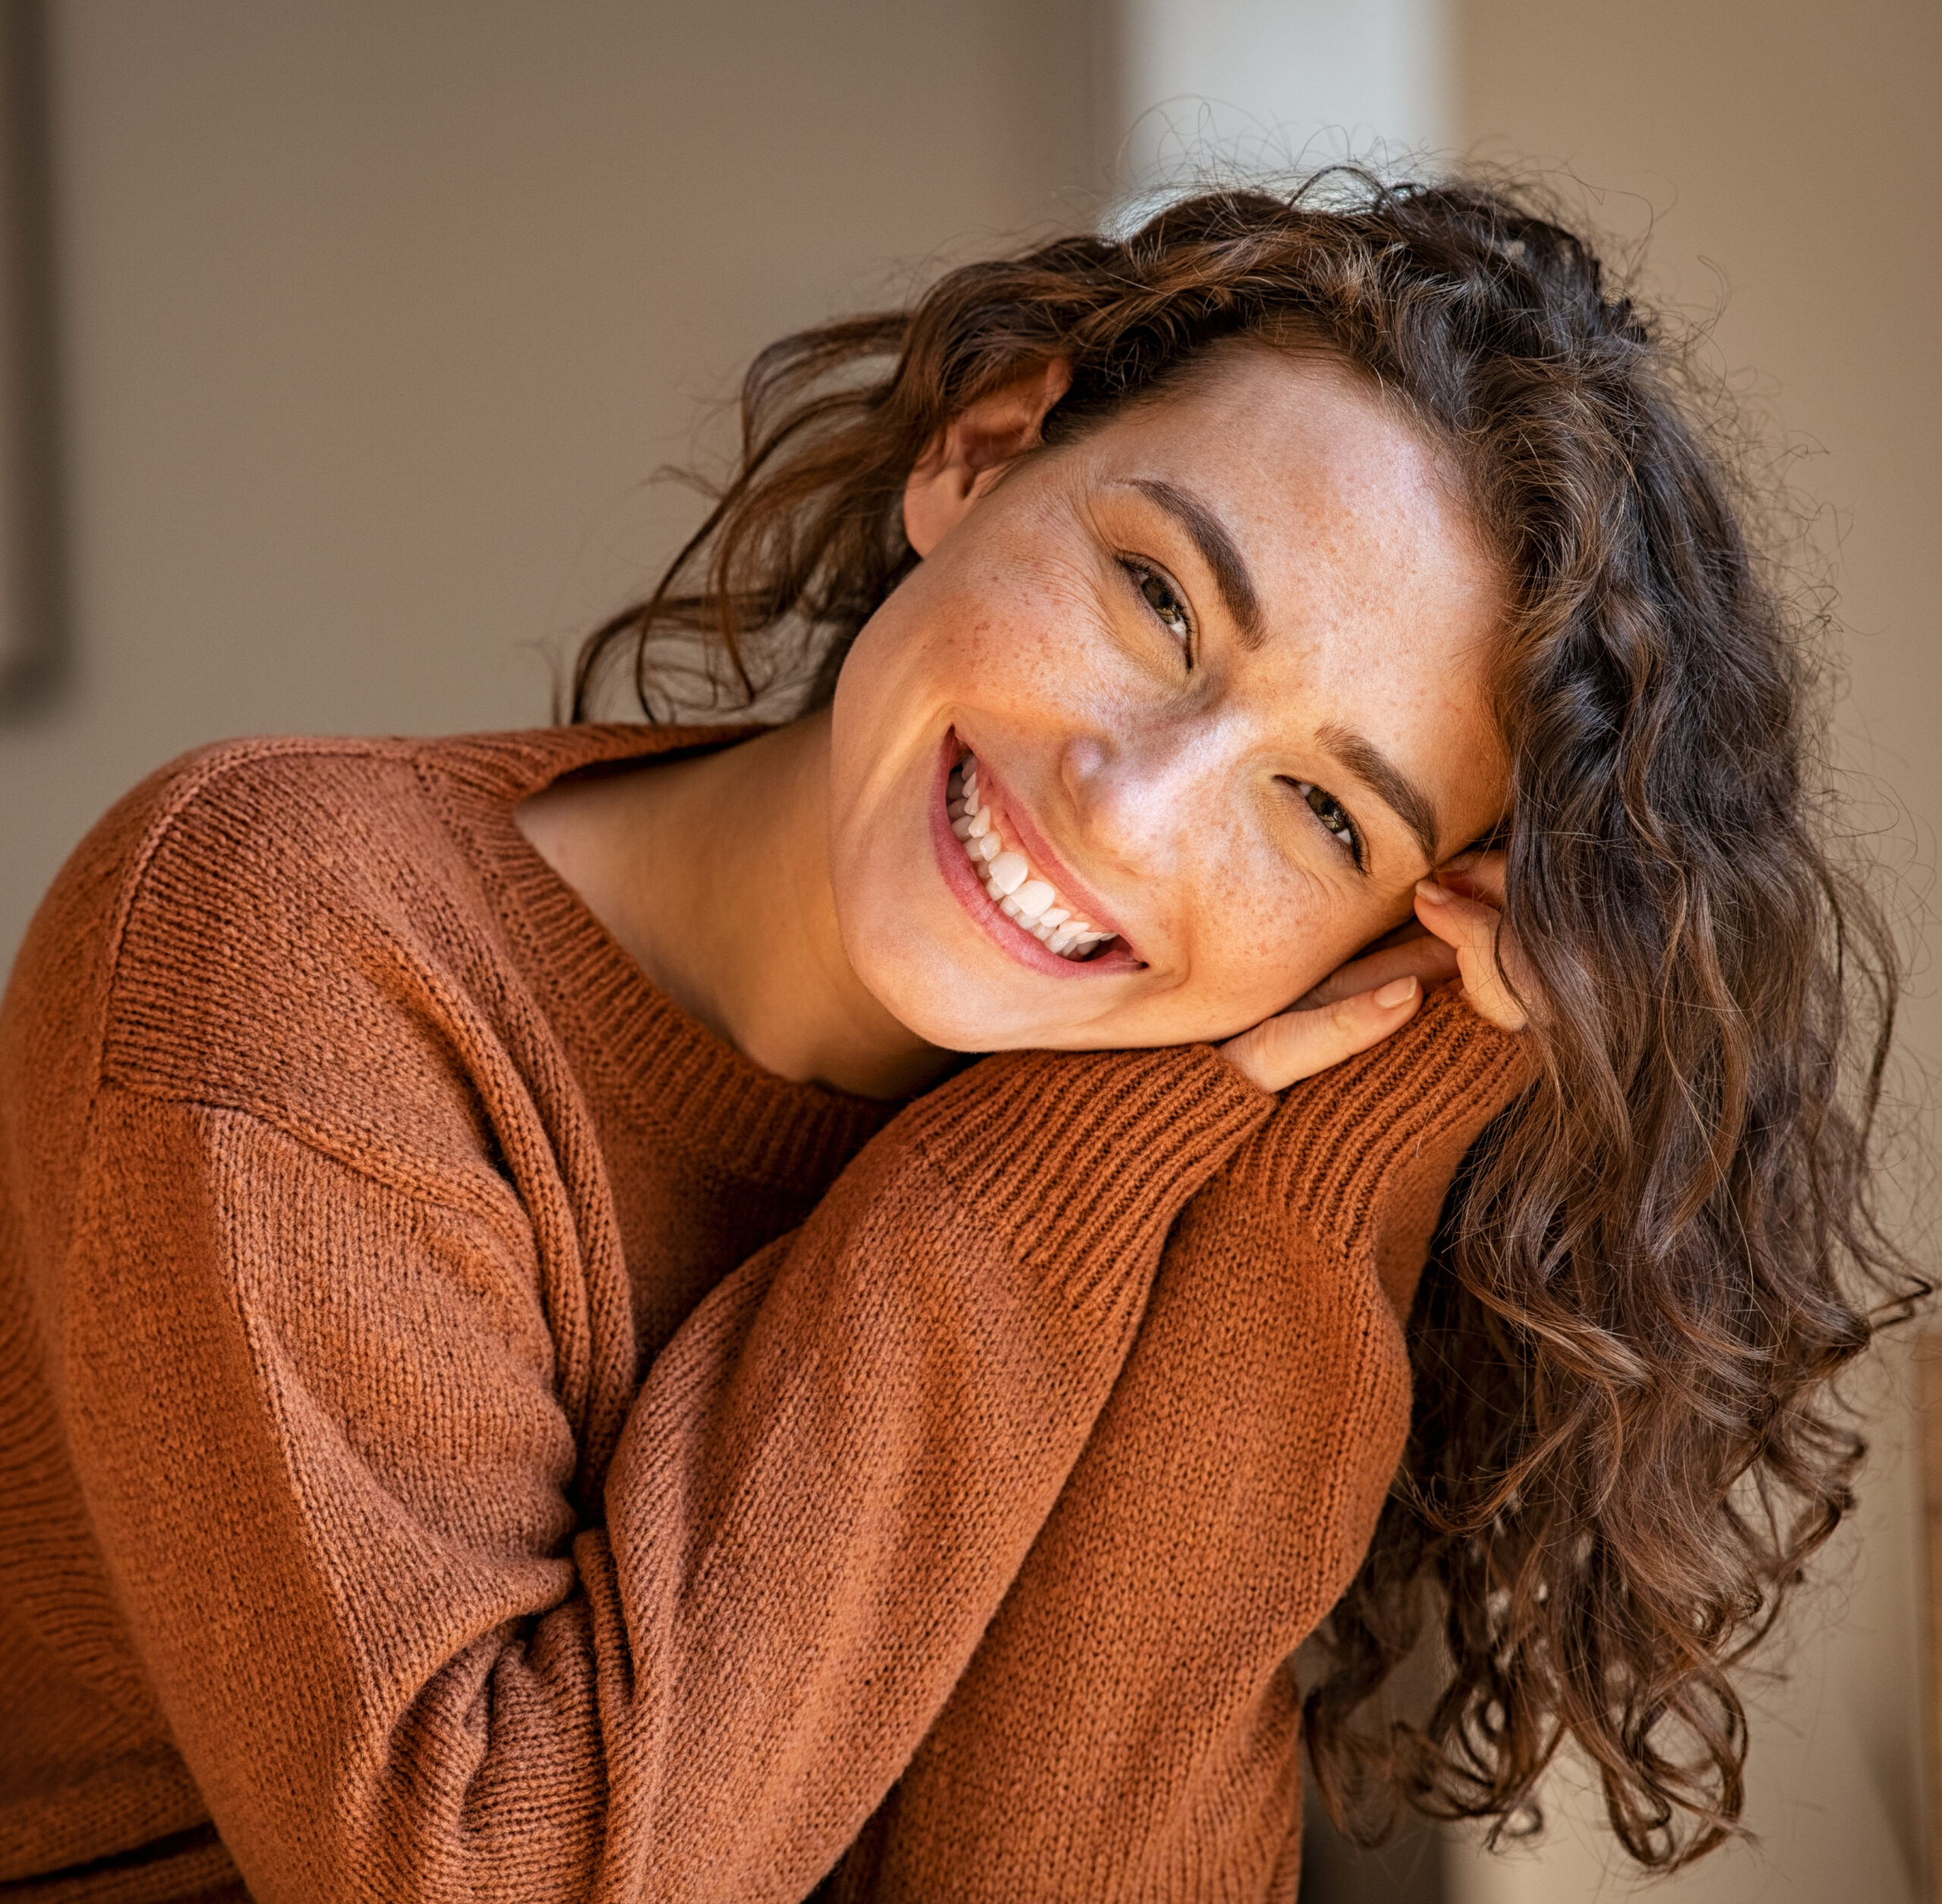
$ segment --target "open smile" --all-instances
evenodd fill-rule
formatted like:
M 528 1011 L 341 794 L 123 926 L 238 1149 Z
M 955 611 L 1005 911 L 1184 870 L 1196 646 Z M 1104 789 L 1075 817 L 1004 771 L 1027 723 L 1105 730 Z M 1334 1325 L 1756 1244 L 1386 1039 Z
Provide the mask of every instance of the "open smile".
M 1139 968 L 1130 944 L 1098 909 L 1061 891 L 1059 873 L 1043 844 L 1029 844 L 1029 826 L 998 796 L 991 777 L 954 733 L 947 736 L 941 764 L 942 784 L 934 794 L 932 831 L 945 881 L 1005 951 L 1033 969 L 1066 975 Z

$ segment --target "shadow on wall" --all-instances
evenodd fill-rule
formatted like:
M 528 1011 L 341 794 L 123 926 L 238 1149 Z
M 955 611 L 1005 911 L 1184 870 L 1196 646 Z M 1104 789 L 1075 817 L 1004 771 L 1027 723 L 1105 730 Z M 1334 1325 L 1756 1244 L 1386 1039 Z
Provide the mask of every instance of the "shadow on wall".
M 46 707 L 68 677 L 67 625 L 62 586 L 63 573 L 51 162 L 49 143 L 46 0 L 0 0 L 0 724 L 27 718 Z

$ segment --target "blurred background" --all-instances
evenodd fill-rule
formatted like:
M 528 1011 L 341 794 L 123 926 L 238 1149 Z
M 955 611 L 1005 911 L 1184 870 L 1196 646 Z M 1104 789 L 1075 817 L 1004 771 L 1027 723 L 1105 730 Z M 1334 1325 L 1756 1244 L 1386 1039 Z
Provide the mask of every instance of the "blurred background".
M 1645 243 L 1647 285 L 1710 330 L 1705 357 L 1750 404 L 1812 526 L 1806 577 L 1834 583 L 1849 683 L 1840 735 L 1884 852 L 1906 875 L 1900 910 L 1917 958 L 1906 1092 L 1942 1050 L 1924 906 L 1942 804 L 1938 641 L 1937 88 L 1942 7 L 1922 0 L 5 0 L 0 323 L 0 967 L 62 857 L 118 793 L 184 748 L 245 731 L 438 731 L 544 721 L 555 666 L 580 631 L 643 586 L 697 509 L 690 494 L 649 479 L 661 465 L 719 457 L 724 398 L 752 352 L 793 326 L 903 295 L 945 263 L 1114 215 L 1211 159 L 1277 171 L 1349 153 L 1406 170 L 1463 158 L 1543 170 L 1626 254 Z M 1883 1356 L 1864 1392 L 1877 1456 L 1818 1598 L 1756 1679 L 1749 1821 L 1758 1835 L 1657 1890 L 1670 1903 L 1892 1904 L 1934 1895 L 1919 1371 L 1906 1344 Z M 1491 1855 L 1465 1834 L 1415 1836 L 1374 1860 L 1313 1836 L 1304 1898 L 1519 1904 L 1621 1895 L 1629 1883 L 1567 1767 L 1539 1847 Z

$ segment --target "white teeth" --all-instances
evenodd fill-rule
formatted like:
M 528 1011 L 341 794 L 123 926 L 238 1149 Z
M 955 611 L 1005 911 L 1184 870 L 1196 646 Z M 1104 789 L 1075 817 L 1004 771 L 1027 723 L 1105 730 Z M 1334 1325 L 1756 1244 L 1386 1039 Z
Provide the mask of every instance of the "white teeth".
M 1027 879 L 1029 872 L 1029 864 L 1023 855 L 1012 850 L 1001 852 L 989 862 L 989 877 L 991 883 L 1001 892 L 1008 895 L 1016 891 Z
M 1033 874 L 1023 853 L 1005 847 L 988 806 L 980 803 L 975 763 L 969 756 L 950 776 L 947 787 L 947 813 L 953 833 L 961 842 L 988 894 L 1002 912 L 1057 954 L 1076 960 L 1111 937 L 1058 903 L 1058 894 L 1050 881 Z
M 1020 918 L 1028 922 L 1035 922 L 1051 904 L 1057 894 L 1049 882 L 1040 878 L 1029 878 L 1012 894 Z

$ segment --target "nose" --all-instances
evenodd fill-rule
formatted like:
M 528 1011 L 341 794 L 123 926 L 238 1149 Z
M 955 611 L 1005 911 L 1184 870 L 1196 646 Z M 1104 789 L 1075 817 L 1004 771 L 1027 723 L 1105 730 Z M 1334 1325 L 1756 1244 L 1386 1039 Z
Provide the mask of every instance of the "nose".
M 1178 869 L 1196 811 L 1210 817 L 1220 810 L 1212 783 L 1218 776 L 1218 749 L 1209 737 L 1171 723 L 1154 722 L 1127 735 L 1092 733 L 1073 737 L 1064 744 L 1059 760 L 1061 779 L 1071 800 L 1081 838 L 1091 852 L 1128 873 L 1147 878 L 1163 877 Z

